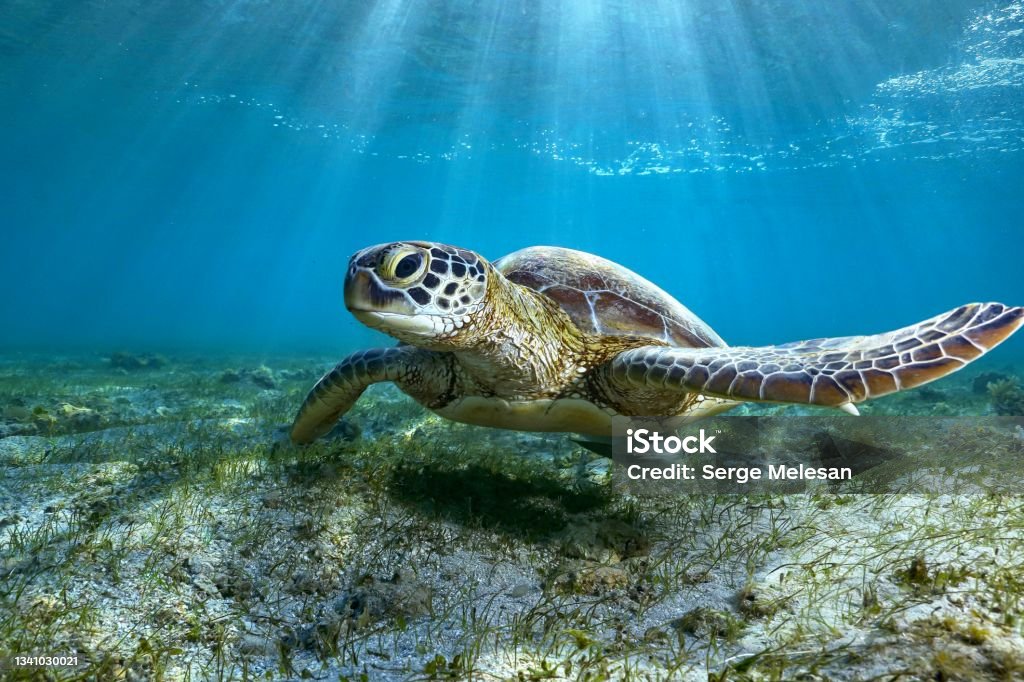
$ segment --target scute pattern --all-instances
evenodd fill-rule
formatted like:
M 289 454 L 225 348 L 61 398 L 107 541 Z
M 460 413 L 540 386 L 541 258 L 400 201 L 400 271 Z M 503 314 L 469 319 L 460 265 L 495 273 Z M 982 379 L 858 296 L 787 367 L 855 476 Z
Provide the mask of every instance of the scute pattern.
M 1024 323 L 1024 308 L 993 303 L 975 304 L 966 305 L 913 326 L 880 335 L 815 339 L 775 346 L 691 349 L 650 346 L 621 353 L 608 367 L 610 380 L 627 385 L 683 390 L 725 398 L 835 406 L 862 401 L 929 382 L 957 370 L 997 345 Z
M 484 267 L 476 254 L 470 251 L 444 245 L 434 245 L 417 242 L 410 242 L 422 246 L 429 247 L 430 259 L 428 274 L 424 277 L 421 288 L 423 300 L 416 296 L 415 290 L 409 291 L 417 302 L 423 304 L 432 298 L 441 310 L 448 311 L 454 316 L 465 315 L 468 311 L 467 307 L 473 299 L 478 299 L 483 295 L 485 284 Z M 466 283 L 448 282 L 444 287 L 440 286 L 443 280 L 439 277 L 450 274 L 460 278 L 470 275 L 469 279 Z
M 643 336 L 674 346 L 689 348 L 724 346 L 724 341 L 704 322 L 663 290 L 625 267 L 591 254 L 558 247 L 529 247 L 499 259 L 492 264 L 510 281 L 537 291 L 556 301 L 582 330 L 594 334 Z

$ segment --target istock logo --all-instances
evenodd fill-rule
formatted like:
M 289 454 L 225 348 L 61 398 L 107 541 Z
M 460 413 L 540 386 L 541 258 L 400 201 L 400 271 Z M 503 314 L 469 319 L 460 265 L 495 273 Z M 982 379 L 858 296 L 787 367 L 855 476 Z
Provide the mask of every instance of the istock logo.
M 705 453 L 717 454 L 711 444 L 715 437 L 714 435 L 708 436 L 704 429 L 700 429 L 699 435 L 692 435 L 684 437 L 672 436 L 665 437 L 656 431 L 652 432 L 648 429 L 631 429 L 626 430 L 627 440 L 627 454 L 677 454 L 681 452 L 689 454 Z

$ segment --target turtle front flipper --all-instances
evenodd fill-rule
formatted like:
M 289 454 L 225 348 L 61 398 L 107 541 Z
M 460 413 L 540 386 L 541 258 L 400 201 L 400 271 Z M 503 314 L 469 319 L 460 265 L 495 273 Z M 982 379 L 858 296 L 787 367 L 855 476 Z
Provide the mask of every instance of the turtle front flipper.
M 308 444 L 328 432 L 334 425 L 354 404 L 367 387 L 373 383 L 401 380 L 409 374 L 413 351 L 407 347 L 376 348 L 359 351 L 348 356 L 329 372 L 324 375 L 310 391 L 295 417 L 291 431 L 291 440 L 297 444 Z
M 956 371 L 1002 342 L 1024 323 L 1024 307 L 972 303 L 901 330 L 876 335 L 818 339 L 763 347 L 680 348 L 649 346 L 623 352 L 610 361 L 607 377 L 612 387 L 626 392 L 638 388 L 677 390 L 737 400 L 808 404 L 839 407 L 922 385 Z

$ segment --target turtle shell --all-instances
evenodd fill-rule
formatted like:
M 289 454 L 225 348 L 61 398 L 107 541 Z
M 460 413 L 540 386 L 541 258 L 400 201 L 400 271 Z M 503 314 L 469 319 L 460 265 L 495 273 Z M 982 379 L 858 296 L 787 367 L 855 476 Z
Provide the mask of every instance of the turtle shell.
M 536 246 L 516 251 L 492 263 L 508 280 L 537 291 L 555 300 L 582 330 L 596 334 L 640 336 L 655 339 L 671 346 L 698 348 L 725 345 L 724 341 L 702 320 L 660 288 L 625 267 L 595 255 L 559 247 Z

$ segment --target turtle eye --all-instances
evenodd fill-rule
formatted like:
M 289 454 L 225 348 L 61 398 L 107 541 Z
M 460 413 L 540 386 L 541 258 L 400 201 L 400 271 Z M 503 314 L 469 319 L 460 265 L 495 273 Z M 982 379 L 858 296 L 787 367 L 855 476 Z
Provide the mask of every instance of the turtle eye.
M 405 279 L 412 276 L 419 268 L 422 262 L 422 257 L 418 254 L 412 254 L 404 257 L 398 262 L 395 268 L 395 276 L 401 279 Z
M 422 254 L 416 251 L 411 251 L 407 249 L 400 249 L 387 254 L 381 263 L 379 269 L 380 275 L 386 279 L 401 282 L 409 281 L 417 276 L 424 268 L 424 258 Z

